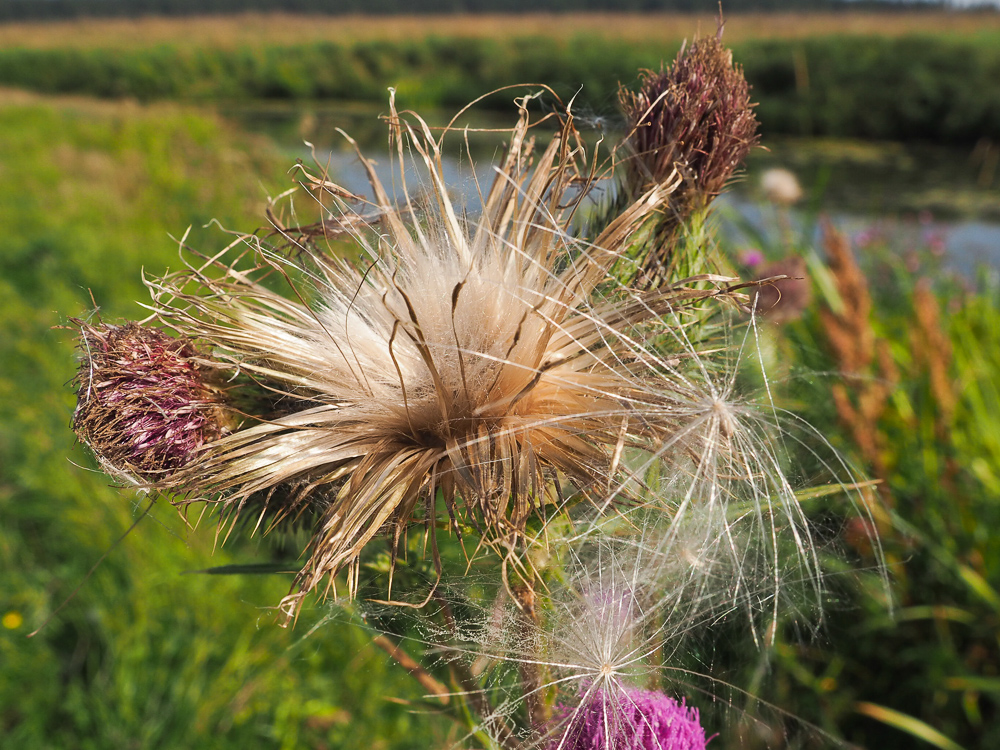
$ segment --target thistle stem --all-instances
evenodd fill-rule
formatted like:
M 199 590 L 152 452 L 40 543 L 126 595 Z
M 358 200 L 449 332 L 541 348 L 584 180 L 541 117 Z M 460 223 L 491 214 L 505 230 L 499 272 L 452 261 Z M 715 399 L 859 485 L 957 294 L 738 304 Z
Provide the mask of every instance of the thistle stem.
M 437 698 L 442 705 L 447 705 L 450 700 L 450 690 L 446 685 L 435 678 L 398 645 L 384 635 L 380 635 L 373 638 L 373 643 L 384 651 L 397 663 L 419 682 L 422 687 Z
M 526 707 L 530 726 L 537 728 L 545 726 L 551 718 L 551 713 L 542 693 L 542 669 L 537 663 L 522 663 L 519 668 Z M 536 596 L 533 579 L 514 586 L 511 589 L 519 610 L 518 625 L 526 636 L 525 640 L 529 640 L 532 633 L 538 632 L 540 624 L 539 616 L 536 606 Z

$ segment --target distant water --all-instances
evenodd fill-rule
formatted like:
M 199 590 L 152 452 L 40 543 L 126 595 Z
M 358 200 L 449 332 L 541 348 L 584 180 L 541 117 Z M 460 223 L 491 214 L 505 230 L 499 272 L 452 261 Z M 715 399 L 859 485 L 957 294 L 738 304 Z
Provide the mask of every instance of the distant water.
M 892 238 L 891 246 L 916 258 L 921 256 L 940 257 L 943 268 L 953 270 L 969 278 L 974 277 L 978 268 L 984 265 L 1000 269 L 1000 223 L 972 219 L 942 220 L 927 216 L 883 216 L 875 217 L 839 211 L 834 207 L 824 212 L 838 229 L 849 237 L 856 252 L 862 256 L 868 248 L 876 246 L 882 236 Z M 737 193 L 722 196 L 717 203 L 717 211 L 723 226 L 723 233 L 735 243 L 737 252 L 748 252 L 756 246 L 752 233 L 745 230 L 774 234 L 776 224 L 775 209 L 771 206 L 751 201 Z M 814 214 L 792 209 L 788 214 L 795 236 L 812 230 L 814 242 L 819 242 L 819 225 Z
M 745 174 L 718 203 L 723 230 L 732 242 L 750 248 L 755 231 L 774 237 L 780 221 L 789 222 L 796 233 L 813 224 L 817 211 L 800 206 L 816 206 L 853 239 L 859 254 L 883 232 L 902 251 L 928 251 L 942 255 L 946 266 L 969 276 L 983 263 L 1000 269 L 1000 175 L 985 171 L 989 164 L 975 159 L 976 152 L 907 145 L 798 139 L 767 143 L 768 149 L 754 152 Z M 363 196 L 371 194 L 367 177 L 354 150 L 335 129 L 340 127 L 356 139 L 365 155 L 376 162 L 375 171 L 391 194 L 400 182 L 395 156 L 389 154 L 386 124 L 378 119 L 384 108 L 326 105 L 305 110 L 288 107 L 245 108 L 227 113 L 243 127 L 269 135 L 293 157 L 310 163 L 313 154 L 303 141 L 312 142 L 317 158 L 344 188 Z M 502 155 L 502 133 L 477 131 L 508 127 L 511 120 L 486 113 L 457 124 L 473 128 L 468 134 L 454 133 L 448 139 L 455 147 L 444 154 L 443 165 L 454 202 L 466 202 L 473 211 L 481 189 L 484 193 L 493 179 L 494 167 Z M 806 193 L 804 201 L 782 217 L 763 198 L 758 181 L 764 170 L 778 166 L 789 169 L 798 177 Z M 405 176 L 409 187 L 419 184 L 419 174 L 410 169 Z M 443 124 L 443 115 L 431 112 L 431 125 Z M 465 153 L 466 138 L 472 155 Z

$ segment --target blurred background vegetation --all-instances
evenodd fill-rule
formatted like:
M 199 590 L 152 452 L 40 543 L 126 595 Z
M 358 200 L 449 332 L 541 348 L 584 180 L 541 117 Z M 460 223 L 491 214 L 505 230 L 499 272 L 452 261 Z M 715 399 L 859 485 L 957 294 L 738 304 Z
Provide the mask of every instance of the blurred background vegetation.
M 708 15 L 345 18 L 255 15 L 0 23 L 0 350 L 0 748 L 421 748 L 450 746 L 453 728 L 424 709 L 419 686 L 375 648 L 366 630 L 314 601 L 290 630 L 271 609 L 287 591 L 290 576 L 207 576 L 197 570 L 296 557 L 296 541 L 233 537 L 218 546 L 210 518 L 196 532 L 168 508 L 115 488 L 76 444 L 68 425 L 73 409 L 74 335 L 67 318 L 99 314 L 106 322 L 143 317 L 142 269 L 155 275 L 179 264 L 176 239 L 191 227 L 190 245 L 211 250 L 230 240 L 215 224 L 248 232 L 262 223 L 266 198 L 293 186 L 288 167 L 307 153 L 300 140 L 333 143 L 332 127 L 347 117 L 376 123 L 389 85 L 397 87 L 401 106 L 454 108 L 502 84 L 537 81 L 571 97 L 599 128 L 612 123 L 617 84 L 672 58 L 684 37 L 716 29 Z M 755 90 L 767 154 L 755 155 L 745 188 L 719 211 L 732 259 L 750 277 L 765 263 L 803 257 L 814 287 L 810 304 L 766 328 L 782 399 L 881 484 L 869 494 L 890 565 L 892 609 L 875 573 L 842 572 L 820 635 L 802 640 L 791 622 L 775 648 L 723 663 L 732 682 L 779 708 L 739 740 L 723 735 L 712 747 L 827 747 L 834 741 L 801 728 L 812 723 L 849 744 L 870 748 L 1000 748 L 1000 458 L 1000 245 L 975 257 L 994 265 L 957 264 L 940 238 L 942 217 L 994 228 L 1000 204 L 1000 14 L 937 11 L 731 16 L 725 33 Z M 804 178 L 808 198 L 795 208 L 768 201 L 754 185 L 760 170 L 784 163 Z M 869 161 L 910 160 L 908 176 L 870 189 L 853 180 L 860 153 Z M 874 567 L 859 519 L 846 517 L 843 542 Z M 944 184 L 938 162 L 950 162 L 960 176 Z M 489 100 L 501 119 L 512 95 Z M 845 193 L 851 216 L 829 200 Z M 841 512 L 816 500 L 816 515 Z

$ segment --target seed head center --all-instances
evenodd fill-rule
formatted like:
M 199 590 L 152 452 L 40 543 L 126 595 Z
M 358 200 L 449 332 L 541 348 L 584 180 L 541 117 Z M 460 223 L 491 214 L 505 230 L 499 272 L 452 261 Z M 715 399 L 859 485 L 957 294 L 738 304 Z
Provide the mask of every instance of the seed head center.
M 719 429 L 723 436 L 729 438 L 735 431 L 735 420 L 731 408 L 723 399 L 715 398 L 712 403 L 711 408 L 719 422 Z

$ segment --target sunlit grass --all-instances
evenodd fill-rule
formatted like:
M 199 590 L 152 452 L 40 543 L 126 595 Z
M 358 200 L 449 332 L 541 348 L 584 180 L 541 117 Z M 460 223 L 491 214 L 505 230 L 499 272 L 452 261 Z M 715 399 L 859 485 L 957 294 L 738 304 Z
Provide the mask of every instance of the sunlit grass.
M 324 16 L 249 13 L 226 16 L 118 19 L 86 19 L 71 21 L 0 24 L 0 46 L 39 48 L 135 48 L 161 44 L 223 48 L 255 44 L 285 45 L 328 41 L 343 43 L 373 39 L 404 40 L 431 36 L 461 36 L 500 38 L 542 36 L 564 39 L 580 35 L 593 35 L 624 40 L 675 43 L 697 32 L 714 33 L 716 22 L 714 13 L 692 14 L 666 13 L 644 14 L 610 13 L 531 14 L 517 15 Z M 1000 13 L 961 13 L 940 11 L 913 13 L 812 13 L 726 14 L 726 38 L 729 43 L 759 39 L 780 39 L 849 34 L 900 36 L 919 33 L 963 37 L 988 37 L 1000 33 Z
M 273 559 L 273 545 L 256 539 L 216 549 L 210 518 L 194 534 L 168 505 L 159 504 L 114 548 L 148 501 L 114 487 L 75 443 L 68 424 L 75 400 L 69 382 L 75 368 L 73 333 L 56 328 L 70 316 L 92 313 L 91 291 L 106 323 L 141 315 L 141 270 L 178 265 L 175 240 L 193 222 L 204 247 L 222 246 L 229 238 L 217 229 L 200 229 L 211 219 L 249 231 L 260 222 L 266 196 L 289 186 L 284 163 L 266 143 L 234 132 L 215 118 L 169 104 L 151 107 L 6 95 L 0 113 L 0 216 L 5 231 L 0 250 L 0 647 L 0 745 L 19 748 L 364 747 L 418 748 L 434 741 L 425 721 L 386 699 L 420 697 L 405 674 L 392 669 L 361 628 L 335 623 L 311 630 L 326 612 L 319 604 L 302 614 L 297 629 L 282 629 L 272 607 L 289 589 L 288 576 L 210 576 L 185 573 L 231 563 Z M 54 611 L 79 586 L 79 593 L 63 610 Z M 107 552 L 91 578 L 85 574 Z M 48 620 L 37 636 L 25 637 Z

